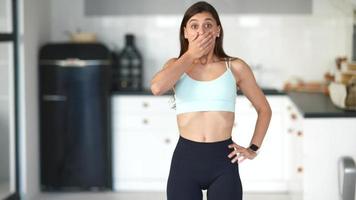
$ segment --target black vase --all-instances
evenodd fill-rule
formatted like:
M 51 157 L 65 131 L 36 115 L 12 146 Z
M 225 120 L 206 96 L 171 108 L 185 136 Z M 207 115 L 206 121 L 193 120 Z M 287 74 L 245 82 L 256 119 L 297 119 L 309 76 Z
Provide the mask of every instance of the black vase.
M 123 91 L 143 91 L 143 73 L 142 68 L 143 64 L 142 57 L 135 44 L 135 36 L 132 34 L 125 34 L 125 46 L 118 56 L 118 72 L 119 76 L 118 85 L 118 90 Z

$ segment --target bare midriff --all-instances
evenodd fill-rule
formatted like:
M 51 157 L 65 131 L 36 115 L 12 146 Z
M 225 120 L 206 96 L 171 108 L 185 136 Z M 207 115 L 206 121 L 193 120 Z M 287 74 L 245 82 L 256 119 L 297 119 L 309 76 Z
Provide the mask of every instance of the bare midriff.
M 178 114 L 177 117 L 178 128 L 181 136 L 187 139 L 199 142 L 213 142 L 222 141 L 227 139 L 231 137 L 234 120 L 234 116 L 235 118 L 234 112 L 222 111 L 199 111 L 197 112 L 190 112 Z

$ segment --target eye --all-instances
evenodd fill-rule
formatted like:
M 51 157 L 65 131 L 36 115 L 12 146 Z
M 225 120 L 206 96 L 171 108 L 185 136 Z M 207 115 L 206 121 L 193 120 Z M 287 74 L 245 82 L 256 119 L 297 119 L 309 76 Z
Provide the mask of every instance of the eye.
M 208 28 L 212 28 L 212 24 L 208 23 L 204 25 L 206 26 L 204 27 Z
M 198 27 L 198 25 L 196 24 L 192 24 L 191 27 L 193 29 L 197 29 Z

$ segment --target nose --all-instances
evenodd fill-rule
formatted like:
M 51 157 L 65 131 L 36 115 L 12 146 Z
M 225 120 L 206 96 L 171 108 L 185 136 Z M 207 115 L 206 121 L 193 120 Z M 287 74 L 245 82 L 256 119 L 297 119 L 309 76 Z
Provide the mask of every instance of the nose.
M 201 35 L 205 33 L 206 32 L 205 28 L 201 26 L 198 31 L 199 35 Z

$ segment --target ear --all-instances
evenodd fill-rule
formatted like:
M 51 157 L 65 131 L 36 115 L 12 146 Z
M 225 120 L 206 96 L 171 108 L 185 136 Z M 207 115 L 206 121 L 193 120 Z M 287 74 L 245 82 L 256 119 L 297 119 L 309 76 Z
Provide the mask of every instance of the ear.
M 184 38 L 187 39 L 187 32 L 185 26 L 184 29 Z
M 218 26 L 217 37 L 220 37 L 220 29 L 221 31 L 220 25 Z

